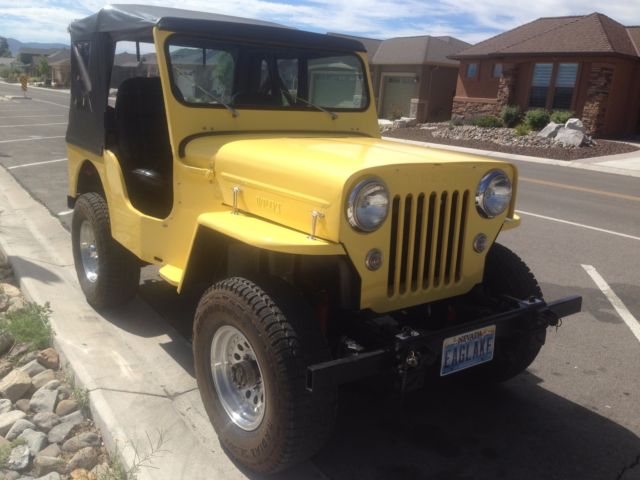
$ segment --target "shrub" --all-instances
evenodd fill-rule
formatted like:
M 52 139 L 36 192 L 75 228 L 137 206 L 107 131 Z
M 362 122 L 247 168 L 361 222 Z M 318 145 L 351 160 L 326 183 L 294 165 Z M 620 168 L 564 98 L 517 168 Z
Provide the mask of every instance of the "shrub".
M 515 132 L 517 136 L 524 136 L 529 134 L 531 130 L 529 126 L 528 125 L 524 123 L 519 123 L 515 128 Z
M 574 116 L 573 112 L 568 111 L 564 110 L 555 110 L 557 111 L 553 111 L 550 117 L 551 121 L 555 123 L 561 124 L 565 124 L 569 119 L 574 117 Z
M 548 112 L 543 109 L 540 108 L 527 111 L 525 115 L 525 123 L 533 130 L 540 130 L 548 124 L 550 120 L 550 116 Z
M 451 117 L 449 124 L 450 123 L 451 126 L 462 126 L 464 121 L 464 116 L 455 114 Z
M 474 119 L 474 125 L 483 128 L 498 128 L 503 126 L 502 120 L 494 116 L 481 116 Z
M 520 112 L 518 107 L 513 105 L 507 105 L 509 106 L 504 106 L 501 112 L 500 116 L 505 126 L 509 127 L 513 127 L 517 122 L 520 116 Z

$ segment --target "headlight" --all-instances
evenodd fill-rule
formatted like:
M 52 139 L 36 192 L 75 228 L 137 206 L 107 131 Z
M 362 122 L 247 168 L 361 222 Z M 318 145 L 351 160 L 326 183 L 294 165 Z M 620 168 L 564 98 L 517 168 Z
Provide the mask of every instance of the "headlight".
M 503 213 L 508 207 L 511 201 L 512 193 L 512 186 L 508 177 L 504 171 L 500 170 L 493 170 L 485 175 L 480 181 L 478 187 L 476 195 L 476 206 L 479 213 L 483 216 L 489 218 L 493 218 Z
M 380 179 L 374 178 L 370 178 L 360 182 L 354 187 L 349 196 L 346 211 L 348 220 L 352 227 L 361 231 L 367 232 L 371 232 L 379 228 L 386 218 L 388 213 L 389 205 L 389 195 L 386 186 Z

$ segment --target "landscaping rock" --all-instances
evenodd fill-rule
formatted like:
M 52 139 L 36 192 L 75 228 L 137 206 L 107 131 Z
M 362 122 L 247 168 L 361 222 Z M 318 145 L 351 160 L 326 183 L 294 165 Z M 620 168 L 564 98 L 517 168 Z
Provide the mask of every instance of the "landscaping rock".
M 50 443 L 60 443 L 64 441 L 74 427 L 82 422 L 84 418 L 80 410 L 61 418 L 60 423 L 51 429 L 48 435 L 48 439 Z
M 550 123 L 539 132 L 538 132 L 537 136 L 545 138 L 555 138 L 558 132 L 563 126 L 562 124 L 558 124 L 553 122 L 550 122 Z
M 55 411 L 58 416 L 64 416 L 69 414 L 79 409 L 78 403 L 73 399 L 66 399 L 61 401 L 60 401 Z
M 19 471 L 24 470 L 28 466 L 29 462 L 30 454 L 29 447 L 26 445 L 20 445 L 13 448 L 6 463 L 6 468 L 12 470 Z
M 89 470 L 93 468 L 98 463 L 99 459 L 99 450 L 95 448 L 91 447 L 87 447 L 81 449 L 73 456 L 69 462 L 67 471 L 71 472 L 72 471 L 78 469 L 85 469 Z
M 29 409 L 29 400 L 27 399 L 19 399 L 15 404 L 16 409 L 20 410 L 26 413 L 28 413 Z
M 15 402 L 19 399 L 28 391 L 32 384 L 31 379 L 28 374 L 19 370 L 15 369 L 0 381 L 0 392 L 5 397 L 9 399 L 13 402 Z
M 0 447 L 2 447 L 6 445 L 8 445 L 11 443 L 4 437 L 0 436 Z
M 55 374 L 53 370 L 49 369 L 42 372 L 36 375 L 32 378 L 32 382 L 35 388 L 38 389 L 42 387 L 51 381 L 55 379 Z
M 37 455 L 42 449 L 46 443 L 46 434 L 32 429 L 25 429 L 18 437 L 18 439 L 23 439 L 26 443 L 32 455 Z
M 18 421 L 22 419 L 26 416 L 25 412 L 14 410 L 0 415 L 0 435 L 6 436 L 9 431 L 14 424 Z
M 35 359 L 30 361 L 20 368 L 20 370 L 28 374 L 32 378 L 37 375 L 47 370 Z
M 35 415 L 32 420 L 39 429 L 45 432 L 49 432 L 53 427 L 60 423 L 60 419 L 58 415 L 50 412 L 42 412 Z
M 566 129 L 570 129 L 579 131 L 584 134 L 585 133 L 585 129 L 583 124 L 581 120 L 577 118 L 571 118 L 566 122 L 564 126 Z
M 1 291 L 6 295 L 11 298 L 21 297 L 21 293 L 19 289 L 13 285 L 8 283 L 0 283 L 0 291 Z
M 36 426 L 30 421 L 24 418 L 23 418 L 16 421 L 6 434 L 6 438 L 11 441 L 17 438 L 21 433 L 27 429 L 36 429 Z
M 26 478 L 22 476 L 17 472 L 6 470 L 4 472 L 3 470 L 4 477 L 0 477 L 4 479 L 5 480 L 17 480 Z
M 37 476 L 43 476 L 53 472 L 64 473 L 66 468 L 66 463 L 61 458 L 55 457 L 50 457 L 39 455 L 34 460 L 32 473 Z
M 9 352 L 7 358 L 10 360 L 15 360 L 21 357 L 29 351 L 30 344 L 26 343 L 15 343 Z
M 48 348 L 39 352 L 37 357 L 40 364 L 44 366 L 45 368 L 50 369 L 57 370 L 59 367 L 59 356 L 57 352 L 52 348 Z
M 93 474 L 94 478 L 99 479 L 106 477 L 110 470 L 108 463 L 105 462 L 98 465 L 91 470 L 91 474 Z
M 91 432 L 84 432 L 73 437 L 66 441 L 62 446 L 62 451 L 72 453 L 88 447 L 96 447 L 100 446 L 101 442 L 100 436 L 95 433 Z
M 4 360 L 0 360 L 0 379 L 4 378 L 6 375 L 12 371 L 14 367 L 12 363 L 8 361 L 3 359 Z
M 15 341 L 12 335 L 8 332 L 4 332 L 0 334 L 0 355 L 3 355 L 10 350 L 13 345 Z M 2 299 L 0 297 L 0 311 L 6 310 L 6 308 L 1 308 Z M 9 297 L 5 297 L 7 301 L 6 307 L 8 308 L 9 304 Z
M 407 126 L 407 121 L 405 120 L 399 119 L 393 121 L 393 129 L 406 128 Z
M 12 402 L 8 399 L 0 399 L 0 414 L 6 413 L 12 410 Z
M 417 121 L 416 118 L 410 117 L 401 117 L 400 120 L 406 122 L 406 127 L 414 127 L 417 125 Z
M 19 366 L 23 366 L 31 362 L 37 358 L 37 353 L 35 352 L 28 352 L 18 359 L 16 363 Z
M 58 393 L 57 388 L 52 390 L 47 388 L 49 384 L 52 384 L 57 381 L 52 381 L 35 392 L 30 401 L 30 410 L 36 413 L 47 412 L 53 412 L 55 408 Z
M 60 447 L 56 444 L 54 443 L 41 450 L 38 454 L 38 456 L 57 457 L 58 457 L 62 454 Z
M 59 473 L 55 472 L 52 472 L 48 474 L 47 475 L 40 477 L 34 480 L 61 480 L 62 477 L 61 477 Z
M 576 147 L 580 147 L 585 141 L 585 137 L 584 133 L 579 130 L 564 127 L 560 129 L 557 134 L 554 141 L 566 147 L 571 146 Z
M 8 308 L 10 304 L 10 300 L 11 300 L 9 296 L 0 291 L 0 313 L 5 312 Z

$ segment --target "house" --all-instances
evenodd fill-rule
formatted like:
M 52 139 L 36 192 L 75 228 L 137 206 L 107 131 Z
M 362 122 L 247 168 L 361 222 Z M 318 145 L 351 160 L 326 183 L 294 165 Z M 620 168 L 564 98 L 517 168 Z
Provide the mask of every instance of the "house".
M 18 61 L 30 75 L 35 75 L 37 72 L 37 67 L 40 59 L 44 57 L 46 58 L 60 50 L 59 48 L 39 48 L 21 47 L 18 53 L 17 58 Z
M 426 36 L 399 37 L 382 40 L 358 37 L 350 37 L 360 40 L 367 48 L 373 87 L 373 94 L 376 100 L 379 118 L 393 119 L 405 116 L 416 118 L 419 123 L 446 120 L 450 118 L 459 62 L 448 57 L 470 46 L 470 44 L 449 36 Z
M 640 131 L 640 27 L 626 27 L 599 12 L 583 16 L 541 18 L 486 40 L 451 56 L 460 62 L 455 98 L 453 104 L 453 114 L 468 117 L 480 115 L 498 115 L 505 105 L 516 105 L 523 111 L 533 108 L 544 108 L 548 110 L 569 110 L 582 119 L 588 133 L 602 136 L 625 135 Z
M 50 75 L 51 85 L 55 87 L 70 87 L 70 66 L 71 62 L 70 55 L 70 49 L 61 49 L 48 56 L 47 59 L 50 69 Z

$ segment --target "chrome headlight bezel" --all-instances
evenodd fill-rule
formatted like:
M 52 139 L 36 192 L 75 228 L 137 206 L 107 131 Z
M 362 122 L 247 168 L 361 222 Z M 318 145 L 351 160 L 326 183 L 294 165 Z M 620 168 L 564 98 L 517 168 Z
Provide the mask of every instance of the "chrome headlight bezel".
M 482 177 L 478 185 L 475 199 L 477 211 L 485 218 L 494 218 L 505 212 L 509 207 L 511 203 L 513 192 L 513 187 L 511 181 L 505 171 L 498 169 L 490 171 Z M 497 186 L 500 188 L 508 187 L 508 194 L 505 196 L 506 200 L 496 208 L 488 206 L 487 200 L 493 198 L 490 192 L 495 190 Z
M 346 207 L 346 216 L 349 223 L 355 230 L 367 233 L 373 232 L 382 226 L 387 217 L 389 212 L 390 198 L 388 189 L 385 183 L 379 177 L 369 177 L 357 183 L 352 189 L 348 197 Z M 364 195 L 380 194 L 383 193 L 386 199 L 386 204 L 383 213 L 373 222 L 369 222 L 358 217 L 358 206 L 361 200 Z

